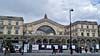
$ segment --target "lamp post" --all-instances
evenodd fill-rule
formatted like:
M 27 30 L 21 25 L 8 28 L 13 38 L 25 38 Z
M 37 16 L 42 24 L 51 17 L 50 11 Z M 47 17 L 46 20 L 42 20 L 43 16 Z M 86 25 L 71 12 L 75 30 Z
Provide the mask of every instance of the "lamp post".
M 22 48 L 21 51 L 23 56 L 24 52 L 24 46 L 25 42 L 24 39 L 25 35 L 24 37 L 25 33 L 24 28 L 23 29 L 23 33 L 22 44 Z
M 70 54 L 73 54 L 72 43 L 72 37 L 71 34 L 72 36 L 71 31 L 71 12 L 73 12 L 73 9 L 71 9 L 70 8 L 69 13 L 70 25 Z

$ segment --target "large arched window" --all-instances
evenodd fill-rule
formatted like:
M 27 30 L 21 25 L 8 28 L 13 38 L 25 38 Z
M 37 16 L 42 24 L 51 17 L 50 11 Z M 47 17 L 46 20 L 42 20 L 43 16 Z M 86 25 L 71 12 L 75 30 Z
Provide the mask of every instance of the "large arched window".
M 42 26 L 37 29 L 37 32 L 39 32 L 39 34 L 53 34 L 54 36 L 55 32 L 54 29 L 52 27 L 45 25 Z

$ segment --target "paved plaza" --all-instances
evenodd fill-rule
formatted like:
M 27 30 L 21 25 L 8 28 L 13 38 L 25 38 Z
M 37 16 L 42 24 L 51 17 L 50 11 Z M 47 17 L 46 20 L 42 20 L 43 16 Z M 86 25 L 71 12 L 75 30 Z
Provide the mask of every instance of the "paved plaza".
M 100 53 L 85 53 L 79 54 L 75 53 L 77 54 L 73 54 L 71 55 L 72 54 L 60 53 L 55 54 L 49 53 L 25 53 L 22 55 L 20 54 L 22 53 L 10 53 L 10 55 L 11 56 L 100 56 Z M 4 56 L 3 53 L 0 53 L 0 56 Z M 9 56 L 9 55 L 7 55 L 5 56 Z

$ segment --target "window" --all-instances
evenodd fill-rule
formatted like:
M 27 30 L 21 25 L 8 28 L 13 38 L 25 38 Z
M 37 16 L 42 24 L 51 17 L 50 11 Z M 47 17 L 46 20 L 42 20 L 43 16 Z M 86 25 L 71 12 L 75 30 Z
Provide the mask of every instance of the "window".
M 8 25 L 11 25 L 11 21 L 8 21 Z
M 89 28 L 87 31 L 86 29 L 86 32 L 90 32 Z
M 87 36 L 89 36 L 89 33 L 87 33 Z
M 19 29 L 19 27 L 16 27 L 16 29 Z
M 93 30 L 94 29 L 94 25 L 92 25 Z
M 97 30 L 92 30 L 92 32 L 95 32 Z
M 17 25 L 20 23 L 16 22 L 16 26 Z
M 82 31 L 81 36 L 84 36 L 83 32 Z
M 81 28 L 83 28 L 83 25 L 81 25 Z
M 3 25 L 3 21 L 0 21 L 0 25 Z
M 36 33 L 39 32 L 40 32 L 44 34 L 48 34 L 52 33 L 55 34 L 55 32 L 53 28 L 49 26 L 45 25 L 42 26 L 38 28 Z
M 0 29 L 0 34 L 3 34 L 3 29 Z
M 88 28 L 89 28 L 88 24 L 87 27 Z
M 18 34 L 18 30 L 17 31 L 16 29 L 15 34 Z
M 84 29 L 80 29 L 81 32 L 84 32 Z
M 19 28 L 19 26 L 16 26 L 13 28 L 18 30 Z
M 92 33 L 93 37 L 95 37 L 95 33 Z
M 11 30 L 8 30 L 8 34 L 11 34 Z

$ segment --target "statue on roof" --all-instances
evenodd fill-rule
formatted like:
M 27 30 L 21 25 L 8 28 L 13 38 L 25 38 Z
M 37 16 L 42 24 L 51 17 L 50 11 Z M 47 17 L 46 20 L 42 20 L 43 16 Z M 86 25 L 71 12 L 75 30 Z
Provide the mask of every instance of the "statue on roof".
M 48 19 L 47 14 L 45 14 L 44 17 L 44 19 Z

